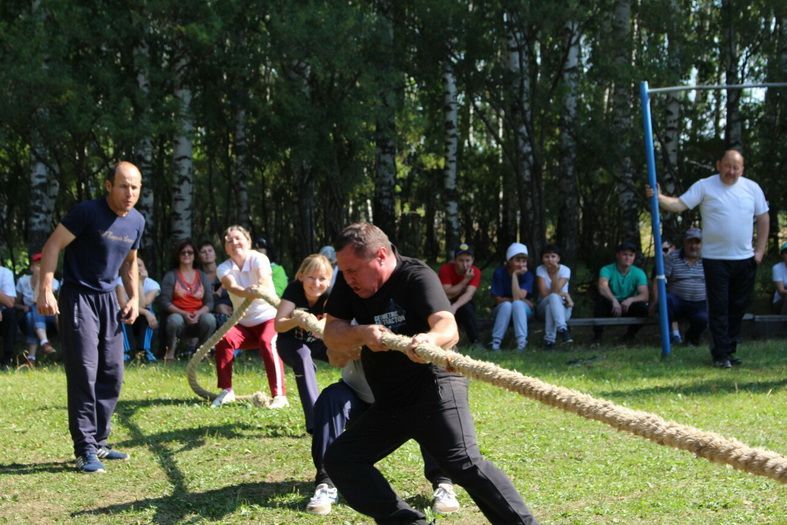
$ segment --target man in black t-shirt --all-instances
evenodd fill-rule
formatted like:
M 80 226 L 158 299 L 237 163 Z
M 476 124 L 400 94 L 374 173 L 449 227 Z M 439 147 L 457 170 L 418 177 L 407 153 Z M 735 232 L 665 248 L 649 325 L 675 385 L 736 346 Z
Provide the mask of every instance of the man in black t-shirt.
M 79 471 L 85 473 L 105 472 L 101 459 L 128 460 L 128 454 L 113 450 L 107 444 L 111 420 L 119 395 L 123 379 L 123 340 L 120 323 L 133 324 L 139 313 L 139 291 L 137 253 L 144 227 L 144 218 L 134 208 L 141 191 L 141 172 L 130 162 L 119 162 L 105 181 L 107 197 L 83 202 L 71 209 L 56 228 L 43 247 L 37 303 L 41 315 L 59 315 L 59 332 L 63 349 L 67 386 L 69 428 Z M 52 290 L 53 275 L 61 249 L 65 252 L 63 279 L 59 300 L 54 297 Z M 126 305 L 120 309 L 115 293 L 116 282 L 120 274 L 128 297 Z
M 464 487 L 490 522 L 512 524 L 535 524 L 535 519 L 506 475 L 481 456 L 468 403 L 466 379 L 424 362 L 414 352 L 414 348 L 423 342 L 451 349 L 459 339 L 458 329 L 448 301 L 436 274 L 420 261 L 400 256 L 380 229 L 366 222 L 345 227 L 334 244 L 340 273 L 327 306 L 327 322 L 323 339 L 331 352 L 360 360 L 376 402 L 330 446 L 325 457 L 325 468 L 341 494 L 354 509 L 375 519 L 377 523 L 427 523 L 424 514 L 414 509 L 397 496 L 374 464 L 412 438 L 434 457 L 441 469 L 456 483 Z M 407 354 L 391 350 L 382 343 L 383 334 L 392 332 L 413 337 Z

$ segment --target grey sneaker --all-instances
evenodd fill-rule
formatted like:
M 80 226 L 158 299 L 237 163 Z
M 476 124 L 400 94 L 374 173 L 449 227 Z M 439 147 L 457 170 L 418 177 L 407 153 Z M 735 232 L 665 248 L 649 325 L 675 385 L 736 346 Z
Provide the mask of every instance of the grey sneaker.
M 104 465 L 98 459 L 95 453 L 91 452 L 88 452 L 77 458 L 76 463 L 76 467 L 79 472 L 88 474 L 105 473 Z
M 336 488 L 332 487 L 325 483 L 322 483 L 316 486 L 314 496 L 312 497 L 307 505 L 306 510 L 310 513 L 318 515 L 328 515 L 331 511 L 332 505 L 338 501 L 338 492 Z
M 461 507 L 458 501 L 452 484 L 444 483 L 440 483 L 434 493 L 432 507 L 435 513 L 446 514 L 455 512 Z
M 559 337 L 560 337 L 562 342 L 567 344 L 569 343 L 573 343 L 573 339 L 568 329 L 566 329 L 558 332 Z
M 229 389 L 225 389 L 213 400 L 212 404 L 212 408 L 218 408 L 226 404 L 234 402 L 236 400 L 234 392 L 231 388 Z

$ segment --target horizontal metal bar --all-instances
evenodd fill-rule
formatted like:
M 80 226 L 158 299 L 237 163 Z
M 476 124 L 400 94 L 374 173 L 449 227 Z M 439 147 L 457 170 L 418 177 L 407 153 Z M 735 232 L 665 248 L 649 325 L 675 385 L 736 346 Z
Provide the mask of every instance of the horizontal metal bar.
M 725 85 L 705 85 L 683 86 L 676 86 L 648 89 L 648 94 L 675 92 L 682 91 L 705 90 L 717 90 L 738 89 L 761 88 L 787 88 L 787 82 L 780 82 L 776 83 L 737 84 Z

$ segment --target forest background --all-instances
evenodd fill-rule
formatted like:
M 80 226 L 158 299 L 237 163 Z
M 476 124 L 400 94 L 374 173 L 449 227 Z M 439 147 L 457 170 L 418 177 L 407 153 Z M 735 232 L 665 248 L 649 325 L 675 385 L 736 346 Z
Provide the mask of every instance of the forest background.
M 612 245 L 630 239 L 651 254 L 638 85 L 719 84 L 787 81 L 787 2 L 783 0 L 607 0 L 581 1 L 357 0 L 304 1 L 245 0 L 1 0 L 0 15 L 0 258 L 20 272 L 74 202 L 102 195 L 105 173 L 118 158 L 132 160 L 142 169 L 144 185 L 138 208 L 148 220 L 141 252 L 154 276 L 167 269 L 172 241 L 188 237 L 217 241 L 224 227 L 239 222 L 276 245 L 279 261 L 292 271 L 303 256 L 328 243 L 349 221 L 370 220 L 382 227 L 405 253 L 433 262 L 444 260 L 459 240 L 473 243 L 480 266 L 498 262 L 510 241 L 524 241 L 535 255 L 548 240 L 562 245 L 564 262 L 595 267 L 612 259 Z M 652 102 L 659 176 L 665 194 L 679 194 L 697 179 L 714 174 L 714 161 L 726 147 L 742 148 L 748 174 L 762 185 L 771 206 L 771 255 L 787 220 L 787 90 L 705 91 L 655 96 Z M 664 235 L 674 241 L 697 217 L 696 212 L 664 217 Z

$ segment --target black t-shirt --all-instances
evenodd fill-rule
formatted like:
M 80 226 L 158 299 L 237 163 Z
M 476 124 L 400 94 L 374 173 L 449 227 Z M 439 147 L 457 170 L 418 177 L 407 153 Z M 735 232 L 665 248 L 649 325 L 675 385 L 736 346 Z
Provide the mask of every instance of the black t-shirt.
M 63 273 L 64 283 L 99 292 L 114 292 L 119 271 L 130 250 L 138 250 L 145 223 L 143 216 L 136 209 L 131 209 L 125 217 L 118 216 L 109 206 L 105 198 L 81 202 L 73 207 L 62 220 L 62 225 L 76 237 L 65 249 Z
M 287 300 L 295 304 L 295 308 L 304 310 L 314 315 L 319 318 L 325 311 L 325 306 L 330 290 L 328 290 L 320 296 L 313 306 L 309 306 L 304 290 L 302 281 L 296 279 L 288 284 L 281 297 L 283 300 Z M 279 334 L 279 338 L 291 338 L 304 343 L 310 343 L 319 339 L 310 332 L 305 331 L 299 327 L 292 328 L 292 330 Z
M 386 283 L 370 298 L 362 299 L 351 290 L 340 272 L 337 278 L 327 306 L 327 313 L 334 317 L 348 321 L 354 319 L 360 324 L 379 324 L 385 326 L 395 333 L 410 336 L 429 331 L 428 316 L 439 311 L 450 311 L 450 304 L 436 274 L 433 270 L 418 260 L 397 255 L 397 267 Z M 365 373 L 377 405 L 381 407 L 407 406 L 415 403 L 426 388 L 434 388 L 437 378 L 453 375 L 440 368 L 430 364 L 419 364 L 412 361 L 404 354 L 398 351 L 374 352 L 364 346 L 361 357 Z

